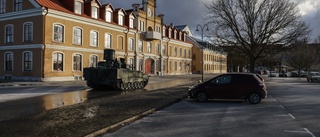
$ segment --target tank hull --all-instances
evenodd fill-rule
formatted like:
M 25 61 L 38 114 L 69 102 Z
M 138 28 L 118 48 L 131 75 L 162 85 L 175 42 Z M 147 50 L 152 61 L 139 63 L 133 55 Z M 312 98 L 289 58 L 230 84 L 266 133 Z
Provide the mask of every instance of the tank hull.
M 84 77 L 87 82 L 87 86 L 88 86 L 94 89 L 104 90 L 108 90 L 112 89 L 117 90 L 121 90 L 119 91 L 125 90 L 142 89 L 148 84 L 149 76 L 140 71 L 130 70 L 121 68 L 115 69 L 95 68 L 92 67 L 88 68 L 84 68 Z

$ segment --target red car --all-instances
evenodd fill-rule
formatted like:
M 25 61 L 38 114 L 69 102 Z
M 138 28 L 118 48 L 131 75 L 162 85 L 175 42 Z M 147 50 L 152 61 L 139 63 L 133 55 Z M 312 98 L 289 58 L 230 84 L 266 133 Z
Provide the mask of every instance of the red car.
M 228 74 L 223 74 L 213 78 L 203 83 L 198 84 L 193 86 L 189 88 L 188 94 L 191 99 L 197 99 L 197 101 L 201 102 L 205 102 L 209 99 L 243 99 L 247 100 L 251 103 L 254 104 L 258 104 L 261 100 L 262 99 L 267 98 L 267 92 L 266 87 L 264 83 L 256 74 L 250 73 L 230 73 Z

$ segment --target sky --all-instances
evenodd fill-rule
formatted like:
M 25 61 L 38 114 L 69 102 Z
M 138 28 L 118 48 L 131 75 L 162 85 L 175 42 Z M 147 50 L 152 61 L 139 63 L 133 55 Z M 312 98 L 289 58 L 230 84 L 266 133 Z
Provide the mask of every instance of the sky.
M 164 14 L 164 20 L 165 24 L 170 25 L 172 22 L 175 26 L 180 25 L 188 25 L 194 35 L 199 35 L 200 32 L 196 32 L 197 26 L 198 24 L 201 25 L 205 24 L 203 18 L 206 13 L 205 6 L 204 8 L 204 3 L 212 0 L 157 0 L 157 6 L 156 15 Z M 311 30 L 312 30 L 311 37 L 315 38 L 320 35 L 320 0 L 290 0 L 298 3 L 298 7 L 302 16 L 302 19 L 309 25 Z M 132 4 L 137 3 L 142 5 L 142 0 L 100 0 L 101 4 L 110 3 L 116 8 L 132 9 Z

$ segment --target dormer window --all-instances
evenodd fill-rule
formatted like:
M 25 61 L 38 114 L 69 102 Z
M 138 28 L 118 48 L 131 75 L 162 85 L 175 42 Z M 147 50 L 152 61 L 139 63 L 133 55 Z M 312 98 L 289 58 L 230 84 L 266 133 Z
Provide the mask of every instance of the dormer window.
M 182 40 L 182 33 L 180 31 L 179 36 L 179 40 Z
M 132 28 L 134 27 L 134 17 L 132 16 L 130 16 L 129 23 L 129 27 Z
M 111 22 L 112 20 L 112 12 L 110 11 L 106 11 L 106 18 L 105 16 L 106 22 Z
M 124 15 L 123 14 L 119 14 L 118 17 L 118 24 L 122 26 L 123 26 L 124 22 Z
M 0 14 L 3 13 L 7 12 L 6 11 L 6 0 L 0 0 Z
M 21 11 L 22 9 L 22 0 L 14 0 L 14 11 Z
M 173 37 L 172 36 L 172 32 L 170 28 L 169 30 L 169 38 Z
M 91 17 L 97 19 L 98 17 L 98 7 L 94 6 L 92 6 L 91 13 L 92 11 L 91 16 Z
M 177 37 L 177 32 L 175 30 L 174 32 L 174 39 L 177 39 L 176 35 Z
M 74 12 L 77 14 L 80 14 L 81 16 L 82 12 L 82 2 L 78 1 L 76 1 L 75 4 L 75 8 Z
M 163 34 L 162 32 L 163 36 L 166 36 L 166 29 L 167 28 L 163 27 Z

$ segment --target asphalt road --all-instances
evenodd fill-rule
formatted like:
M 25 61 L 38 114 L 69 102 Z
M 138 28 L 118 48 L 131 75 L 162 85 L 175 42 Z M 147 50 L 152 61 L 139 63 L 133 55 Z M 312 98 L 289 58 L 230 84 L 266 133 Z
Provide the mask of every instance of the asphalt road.
M 193 100 L 186 99 L 169 107 L 141 119 L 112 133 L 104 134 L 103 137 L 124 137 L 128 136 L 137 137 L 160 137 L 164 136 L 169 137 L 220 137 L 280 137 L 313 137 L 320 136 L 320 83 L 307 83 L 305 78 L 266 78 L 269 94 L 268 98 L 263 100 L 260 104 L 253 105 L 242 100 L 211 100 L 206 103 L 199 103 Z

